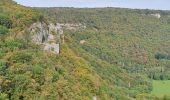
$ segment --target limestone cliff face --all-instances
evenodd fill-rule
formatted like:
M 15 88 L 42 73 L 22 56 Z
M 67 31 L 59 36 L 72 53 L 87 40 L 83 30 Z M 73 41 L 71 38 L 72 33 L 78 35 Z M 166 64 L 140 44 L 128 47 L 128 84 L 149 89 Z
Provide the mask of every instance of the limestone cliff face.
M 46 24 L 42 23 L 34 23 L 31 27 L 30 29 L 32 38 L 32 41 L 37 44 L 46 43 L 48 39 L 49 34 L 48 27 Z
M 76 30 L 82 28 L 86 28 L 86 27 L 80 24 L 65 24 L 57 23 L 55 24 L 51 23 L 47 25 L 46 23 L 42 23 L 39 22 L 35 23 L 31 26 L 29 30 L 30 30 L 32 42 L 43 46 L 44 51 L 50 52 L 55 54 L 59 54 L 60 50 L 60 44 L 63 43 L 64 43 L 64 38 L 63 29 L 72 30 Z
M 30 31 L 31 29 L 32 42 L 34 42 L 35 43 L 43 46 L 44 51 L 49 51 L 55 54 L 59 54 L 59 48 L 60 50 L 59 46 L 60 34 L 58 33 L 58 29 L 56 28 L 54 24 L 46 25 L 48 24 L 37 22 L 39 23 L 35 23 L 31 26 Z

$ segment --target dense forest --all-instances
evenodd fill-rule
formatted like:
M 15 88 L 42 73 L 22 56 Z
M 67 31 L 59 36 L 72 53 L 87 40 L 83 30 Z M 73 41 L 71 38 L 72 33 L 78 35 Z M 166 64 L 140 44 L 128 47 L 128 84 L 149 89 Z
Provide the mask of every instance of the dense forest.
M 0 0 L 0 100 L 91 100 L 95 97 L 99 100 L 168 100 L 168 96 L 161 97 L 151 94 L 153 87 L 153 80 L 170 80 L 170 32 L 170 11 L 139 10 L 135 9 L 107 8 L 83 8 L 85 9 L 77 8 L 30 8 L 19 5 L 11 0 Z M 81 24 L 86 27 L 75 30 L 64 29 L 64 34 L 65 42 L 60 44 L 60 54 L 53 54 L 50 52 L 44 52 L 41 47 L 32 41 L 31 40 L 29 28 L 32 24 L 37 22 L 46 23 L 46 24 L 55 23 L 53 24 L 60 23 Z

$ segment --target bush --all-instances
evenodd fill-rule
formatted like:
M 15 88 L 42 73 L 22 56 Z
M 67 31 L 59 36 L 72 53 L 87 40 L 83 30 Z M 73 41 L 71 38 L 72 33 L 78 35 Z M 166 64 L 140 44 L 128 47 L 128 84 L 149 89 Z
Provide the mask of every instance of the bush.
M 30 66 L 30 70 L 32 73 L 32 74 L 36 76 L 36 75 L 40 75 L 43 74 L 44 70 L 43 69 L 40 65 L 35 65 L 33 66 L 34 65 Z
M 52 81 L 54 82 L 58 80 L 59 78 L 59 74 L 60 73 L 56 72 L 53 74 L 53 78 Z
M 0 35 L 2 35 L 8 32 L 8 29 L 5 27 L 0 25 Z
M 12 81 L 12 87 L 13 87 L 15 92 L 22 92 L 28 88 L 26 88 L 27 86 L 30 82 L 30 77 L 26 75 L 22 74 L 23 75 L 18 74 L 20 75 L 15 75 L 15 76 Z
M 42 66 L 38 65 L 32 65 L 29 67 L 29 71 L 30 70 L 32 74 L 32 79 L 33 77 L 36 81 L 37 82 L 41 85 L 44 84 L 45 79 L 43 78 L 45 77 L 44 74 L 44 68 L 43 70 Z
M 170 96 L 164 95 L 162 99 L 163 100 L 170 100 Z
M 21 48 L 22 46 L 22 45 L 21 41 L 13 39 L 11 39 L 6 41 L 5 40 L 4 46 L 10 49 L 11 50 L 18 48 Z
M 7 98 L 7 94 L 1 93 L 0 94 L 0 100 L 9 100 Z
M 32 61 L 32 55 L 26 52 L 19 52 L 15 54 L 11 57 L 12 62 L 17 63 L 27 63 L 31 61 Z
M 0 61 L 0 75 L 5 75 L 7 67 L 4 62 Z
M 161 53 L 157 53 L 155 56 L 156 59 L 160 60 L 161 59 L 165 59 L 170 60 L 170 55 L 169 54 Z
M 0 25 L 5 26 L 7 28 L 12 28 L 12 22 L 8 16 L 3 14 L 0 14 Z

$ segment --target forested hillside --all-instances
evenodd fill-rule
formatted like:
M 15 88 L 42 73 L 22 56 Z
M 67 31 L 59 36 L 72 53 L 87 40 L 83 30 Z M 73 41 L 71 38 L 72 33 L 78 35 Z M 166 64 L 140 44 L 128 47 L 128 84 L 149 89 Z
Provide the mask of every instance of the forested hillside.
M 119 65 L 124 69 L 125 69 L 129 72 L 138 73 L 142 73 L 147 74 L 150 78 L 158 80 L 163 78 L 164 79 L 170 79 L 169 73 L 170 45 L 169 47 L 170 39 L 170 21 L 170 13 L 167 11 L 138 10 L 123 9 L 113 8 L 107 8 L 85 9 L 63 8 L 52 8 L 48 9 L 42 9 L 45 14 L 57 22 L 66 23 L 81 23 L 87 26 L 87 29 L 83 31 L 67 33 L 72 38 L 71 43 L 74 41 L 77 44 L 81 40 L 85 40 L 87 43 L 80 45 L 82 49 L 91 54 L 111 64 Z M 160 15 L 160 17 L 156 15 Z
M 151 94 L 152 88 L 152 80 L 169 80 L 170 53 L 169 39 L 170 37 L 170 17 L 168 11 L 135 10 L 126 9 L 110 8 L 83 9 L 67 8 L 30 8 L 19 5 L 10 0 L 1 0 L 0 3 L 0 100 L 91 100 L 95 97 L 99 100 L 131 100 L 135 99 L 144 100 L 142 99 L 151 100 L 160 100 L 167 97 L 157 97 Z M 32 39 L 30 26 L 31 27 L 35 28 L 35 31 L 42 31 L 42 33 L 46 32 L 45 27 L 45 26 L 53 24 L 60 23 L 69 27 L 71 30 L 64 28 L 63 33 L 65 40 L 64 42 L 60 42 L 60 54 L 54 54 L 51 52 L 47 52 L 43 50 L 41 45 L 36 44 Z M 84 28 L 74 29 L 68 25 L 75 25 L 80 24 L 84 26 Z M 33 27 L 36 23 L 40 23 L 41 29 Z M 54 30 L 53 35 L 57 34 Z
M 87 26 L 87 29 L 79 31 L 74 32 L 66 31 L 66 37 L 70 48 L 74 47 L 73 50 L 78 54 L 83 57 L 87 60 L 91 60 L 93 58 L 102 60 L 113 66 L 113 65 L 118 67 L 124 70 L 131 75 L 135 76 L 139 75 L 146 78 L 146 79 L 136 80 L 136 82 L 146 81 L 147 79 L 149 82 L 153 82 L 148 80 L 169 80 L 170 78 L 169 74 L 170 72 L 169 68 L 170 64 L 169 56 L 170 54 L 169 50 L 170 36 L 169 29 L 170 31 L 170 22 L 169 24 L 170 16 L 170 11 L 143 10 L 133 9 L 107 8 L 80 9 L 70 8 L 42 8 L 38 10 L 43 12 L 47 17 L 50 17 L 53 22 L 66 23 L 81 23 Z M 113 73 L 103 71 L 107 70 L 107 68 L 101 69 L 100 65 L 97 65 L 92 68 L 97 71 L 99 75 L 105 79 L 109 78 Z M 87 59 L 87 55 L 94 56 Z M 152 85 L 148 91 L 148 92 L 152 90 Z M 109 71 L 114 72 L 109 68 L 108 68 Z M 108 74 L 107 78 L 104 74 Z M 81 41 L 84 41 L 82 45 Z M 103 72 L 105 73 L 103 74 L 100 73 Z M 118 83 L 119 85 L 122 83 Z

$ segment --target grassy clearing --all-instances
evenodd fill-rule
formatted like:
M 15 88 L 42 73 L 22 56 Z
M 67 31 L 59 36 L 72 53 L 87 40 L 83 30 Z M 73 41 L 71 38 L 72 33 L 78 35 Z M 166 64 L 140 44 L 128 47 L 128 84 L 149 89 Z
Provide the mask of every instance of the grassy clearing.
M 157 96 L 161 97 L 165 95 L 170 96 L 170 80 L 162 81 L 154 80 L 153 83 L 153 91 L 150 93 L 152 94 L 156 96 Z

